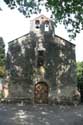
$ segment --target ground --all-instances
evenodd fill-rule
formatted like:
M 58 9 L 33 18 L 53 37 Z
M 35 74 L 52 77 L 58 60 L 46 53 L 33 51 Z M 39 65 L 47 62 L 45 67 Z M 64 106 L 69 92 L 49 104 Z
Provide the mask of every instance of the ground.
M 19 105 L 9 104 L 0 104 L 0 125 L 83 125 L 83 105 L 73 106 L 69 106 L 53 105 L 28 105 L 30 104 L 26 105 L 22 105 L 18 104 Z

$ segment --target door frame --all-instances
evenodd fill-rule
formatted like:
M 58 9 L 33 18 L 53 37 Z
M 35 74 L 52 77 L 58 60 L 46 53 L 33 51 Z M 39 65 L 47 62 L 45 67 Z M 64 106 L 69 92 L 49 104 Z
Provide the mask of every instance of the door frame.
M 34 86 L 34 103 L 37 103 L 35 99 L 36 95 L 35 97 L 35 91 L 36 87 L 35 89 L 36 85 L 40 84 L 44 84 L 47 88 L 47 102 L 45 103 L 44 104 L 48 104 L 48 100 L 49 90 L 49 86 L 47 82 L 43 81 L 38 81 Z M 40 103 L 37 104 L 43 104 L 41 101 Z

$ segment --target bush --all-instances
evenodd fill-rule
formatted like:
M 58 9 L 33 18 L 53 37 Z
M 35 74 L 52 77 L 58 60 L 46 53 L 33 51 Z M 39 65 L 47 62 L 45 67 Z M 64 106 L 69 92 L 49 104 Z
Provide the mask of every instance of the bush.
M 5 75 L 5 67 L 4 66 L 0 66 L 0 77 L 4 77 Z
M 79 89 L 83 89 L 83 62 L 78 62 L 77 65 L 77 77 L 78 87 Z

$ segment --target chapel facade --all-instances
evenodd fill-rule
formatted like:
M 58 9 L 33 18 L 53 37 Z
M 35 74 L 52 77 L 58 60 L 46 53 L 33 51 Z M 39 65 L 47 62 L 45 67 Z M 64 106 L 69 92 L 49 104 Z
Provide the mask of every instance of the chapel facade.
M 43 15 L 42 15 L 38 17 L 32 20 L 31 19 L 30 31 L 29 33 L 14 40 L 9 42 L 9 46 L 7 56 L 7 67 L 9 75 L 10 82 L 9 85 L 9 97 L 16 97 L 20 98 L 21 97 L 25 97 L 29 98 L 35 103 L 49 103 L 49 99 L 54 100 L 60 99 L 59 100 L 63 98 L 72 96 L 72 94 L 76 88 L 77 84 L 76 69 L 75 50 L 75 45 L 64 39 L 59 36 L 55 35 L 55 31 L 54 22 L 50 19 Z

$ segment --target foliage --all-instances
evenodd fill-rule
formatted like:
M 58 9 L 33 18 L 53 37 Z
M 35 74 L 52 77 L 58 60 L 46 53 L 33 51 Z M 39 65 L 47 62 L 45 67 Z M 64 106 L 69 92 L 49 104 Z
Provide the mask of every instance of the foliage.
M 72 25 L 72 26 L 73 27 L 68 29 L 69 32 L 73 32 L 73 36 L 71 37 L 75 37 L 77 32 L 78 34 L 83 27 L 83 1 L 81 0 L 48 0 L 48 4 L 51 8 L 56 20 L 57 23 L 58 21 L 61 22 L 61 20 L 66 27 L 66 29 L 69 25 L 70 27 L 70 23 Z
M 37 14 L 38 10 L 40 13 L 43 5 L 45 6 L 47 11 L 50 9 L 52 11 L 52 15 L 55 21 L 55 24 L 59 23 L 59 22 L 64 24 L 65 26 L 65 27 L 69 33 L 69 36 L 74 39 L 75 38 L 77 33 L 80 33 L 80 29 L 81 31 L 83 28 L 83 1 L 81 0 L 3 0 L 8 4 L 10 3 L 14 5 L 17 4 L 19 5 L 19 8 L 20 12 L 23 12 L 23 14 L 27 15 L 25 14 L 29 14 L 27 16 L 31 17 L 30 16 L 30 14 L 34 13 Z M 12 7 L 11 8 L 12 10 Z
M 77 62 L 77 76 L 78 86 L 81 86 L 83 89 L 83 62 Z
M 2 38 L 0 38 L 0 75 L 2 78 L 5 74 L 5 46 Z
M 5 67 L 4 66 L 0 66 L 0 77 L 3 77 L 5 74 Z
M 5 45 L 2 38 L 0 38 L 0 66 L 3 66 L 5 63 Z

